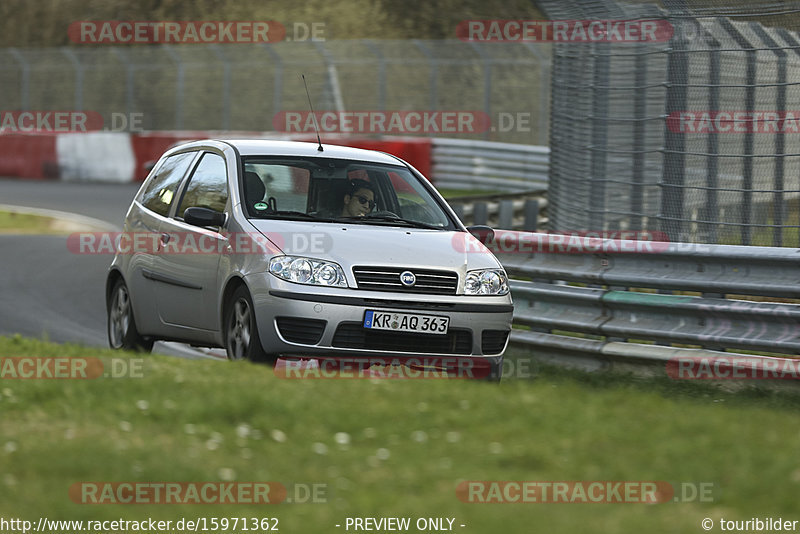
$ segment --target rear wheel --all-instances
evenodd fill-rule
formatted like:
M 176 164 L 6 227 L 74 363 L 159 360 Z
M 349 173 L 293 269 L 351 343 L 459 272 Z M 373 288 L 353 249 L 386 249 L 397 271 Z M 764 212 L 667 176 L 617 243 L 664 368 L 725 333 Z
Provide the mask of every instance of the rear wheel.
M 154 341 L 140 335 L 137 329 L 130 298 L 125 282 L 121 278 L 116 281 L 110 294 L 107 304 L 107 312 L 108 316 L 107 329 L 109 344 L 111 348 L 147 352 L 151 352 Z
M 224 321 L 225 345 L 228 360 L 248 360 L 260 362 L 269 361 L 274 362 L 276 358 L 272 355 L 266 354 L 262 348 L 256 322 L 254 307 L 249 292 L 245 286 L 239 286 L 234 292 L 227 305 Z

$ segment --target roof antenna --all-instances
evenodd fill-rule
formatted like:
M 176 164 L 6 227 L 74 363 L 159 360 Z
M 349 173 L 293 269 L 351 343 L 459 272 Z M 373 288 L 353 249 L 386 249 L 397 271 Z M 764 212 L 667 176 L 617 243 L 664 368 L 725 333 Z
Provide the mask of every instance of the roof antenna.
M 310 109 L 311 109 L 312 116 L 317 137 L 318 143 L 318 151 L 322 152 L 324 151 L 319 134 L 319 130 L 316 117 L 314 112 L 306 82 L 304 74 L 301 74 L 307 95 Z

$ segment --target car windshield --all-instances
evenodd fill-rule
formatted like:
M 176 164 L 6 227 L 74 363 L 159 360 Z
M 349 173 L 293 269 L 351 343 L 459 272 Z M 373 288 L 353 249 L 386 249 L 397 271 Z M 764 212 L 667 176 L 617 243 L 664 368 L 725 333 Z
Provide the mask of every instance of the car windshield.
M 437 201 L 418 177 L 405 166 L 380 164 L 355 160 L 323 158 L 277 157 L 248 156 L 243 158 L 243 176 L 242 199 L 248 218 L 274 218 L 414 227 L 436 229 L 455 229 L 453 223 Z

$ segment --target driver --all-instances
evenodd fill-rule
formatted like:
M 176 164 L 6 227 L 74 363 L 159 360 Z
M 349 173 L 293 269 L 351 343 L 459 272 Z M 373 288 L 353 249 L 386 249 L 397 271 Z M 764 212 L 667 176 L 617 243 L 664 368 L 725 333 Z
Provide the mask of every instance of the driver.
M 350 181 L 350 187 L 348 193 L 344 195 L 341 217 L 362 217 L 371 212 L 375 206 L 375 195 L 372 184 L 364 180 L 359 179 L 355 179 Z

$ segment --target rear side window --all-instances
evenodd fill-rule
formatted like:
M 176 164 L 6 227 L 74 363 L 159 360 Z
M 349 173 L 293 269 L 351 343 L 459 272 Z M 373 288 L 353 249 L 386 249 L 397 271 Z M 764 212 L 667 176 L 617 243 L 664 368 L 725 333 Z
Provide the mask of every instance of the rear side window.
M 148 209 L 162 216 L 167 216 L 178 186 L 197 152 L 188 152 L 168 157 L 162 164 L 142 195 L 140 202 Z
M 224 158 L 216 154 L 210 153 L 205 153 L 193 173 L 184 194 L 176 216 L 182 218 L 186 209 L 190 207 L 202 207 L 211 209 L 217 212 L 224 212 L 228 197 L 227 177 L 226 166 Z

